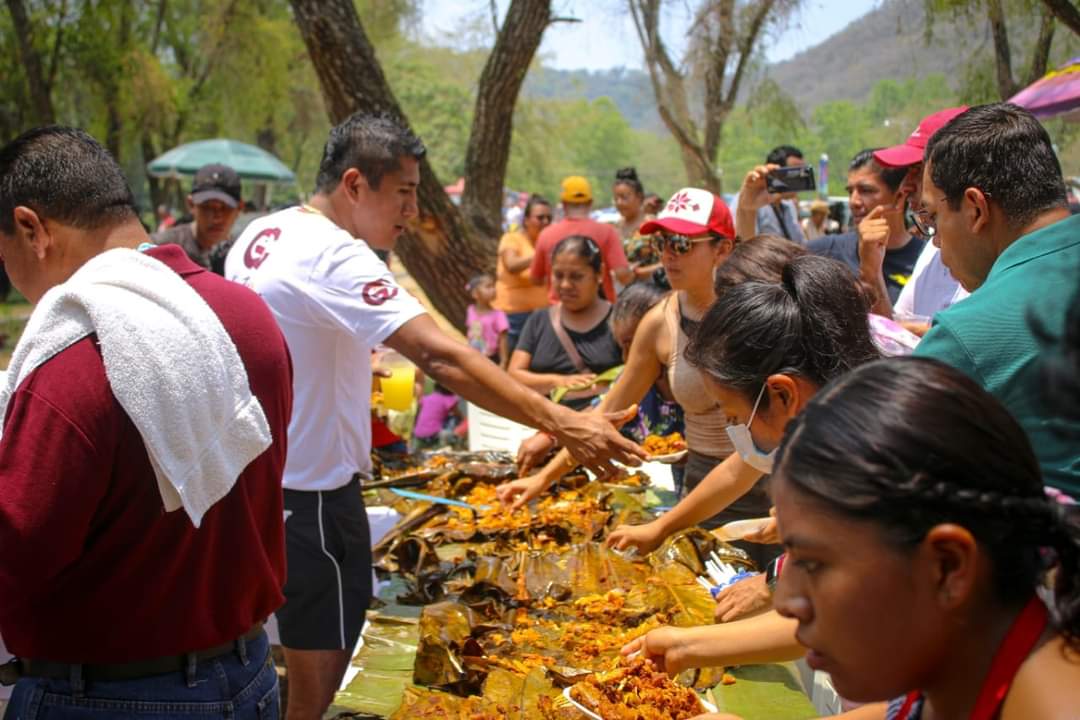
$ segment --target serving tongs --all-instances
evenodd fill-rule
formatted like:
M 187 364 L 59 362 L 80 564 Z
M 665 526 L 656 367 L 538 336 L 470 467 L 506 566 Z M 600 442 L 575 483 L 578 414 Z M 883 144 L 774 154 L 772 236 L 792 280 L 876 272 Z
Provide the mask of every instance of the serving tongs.
M 475 505 L 454 499 L 437 496 L 396 488 L 391 488 L 391 492 L 403 498 L 462 508 L 471 510 L 478 513 L 488 510 L 490 506 L 484 505 Z

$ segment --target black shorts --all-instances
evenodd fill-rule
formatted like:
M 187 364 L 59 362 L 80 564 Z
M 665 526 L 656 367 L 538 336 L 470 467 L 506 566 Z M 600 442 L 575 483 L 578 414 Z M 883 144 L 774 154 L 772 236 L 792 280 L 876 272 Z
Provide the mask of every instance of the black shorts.
M 286 648 L 302 650 L 353 650 L 359 637 L 372 594 L 372 563 L 369 525 L 358 482 L 355 478 L 344 487 L 330 491 L 284 491 L 287 562 L 287 576 L 284 588 L 285 604 L 276 612 L 281 642 Z

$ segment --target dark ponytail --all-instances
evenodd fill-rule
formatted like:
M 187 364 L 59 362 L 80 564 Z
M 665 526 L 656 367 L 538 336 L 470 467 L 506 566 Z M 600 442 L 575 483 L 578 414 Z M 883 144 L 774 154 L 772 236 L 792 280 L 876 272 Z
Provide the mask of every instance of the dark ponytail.
M 807 255 L 807 249 L 781 236 L 770 234 L 760 234 L 737 243 L 728 257 L 717 269 L 714 276 L 714 288 L 717 298 L 731 288 L 748 281 L 755 280 L 771 283 L 779 283 L 785 266 L 797 257 Z
M 799 375 L 820 386 L 863 363 L 881 357 L 870 336 L 867 302 L 849 269 L 837 261 L 815 256 L 802 256 L 782 267 L 779 283 L 746 282 L 727 289 L 708 311 L 690 341 L 685 354 L 686 360 L 722 384 L 750 396 L 756 395 L 767 377 L 775 373 Z
M 635 167 L 626 167 L 618 170 L 615 175 L 615 186 L 621 185 L 626 185 L 631 188 L 638 197 L 644 198 L 645 192 L 642 184 L 638 177 Z
M 863 365 L 822 389 L 787 427 L 777 455 L 774 482 L 787 484 L 821 502 L 829 510 L 878 525 L 886 537 L 900 548 L 917 545 L 931 528 L 941 523 L 955 523 L 969 530 L 990 558 L 994 572 L 993 587 L 999 601 L 1015 608 L 1025 603 L 1042 580 L 1048 565 L 1056 560 L 1055 603 L 1062 635 L 1080 651 L 1080 531 L 1074 507 L 1062 505 L 1046 497 L 1036 457 L 1022 428 L 997 400 L 964 374 L 936 360 L 909 357 L 883 360 Z

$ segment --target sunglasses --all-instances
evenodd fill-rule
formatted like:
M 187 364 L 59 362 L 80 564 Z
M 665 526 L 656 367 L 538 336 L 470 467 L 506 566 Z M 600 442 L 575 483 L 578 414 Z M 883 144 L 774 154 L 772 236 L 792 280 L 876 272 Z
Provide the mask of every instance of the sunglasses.
M 695 243 L 710 242 L 714 239 L 712 236 L 697 238 L 691 238 L 683 235 L 658 233 L 652 236 L 651 243 L 657 253 L 663 254 L 665 248 L 669 248 L 675 255 L 684 255 L 690 252 Z

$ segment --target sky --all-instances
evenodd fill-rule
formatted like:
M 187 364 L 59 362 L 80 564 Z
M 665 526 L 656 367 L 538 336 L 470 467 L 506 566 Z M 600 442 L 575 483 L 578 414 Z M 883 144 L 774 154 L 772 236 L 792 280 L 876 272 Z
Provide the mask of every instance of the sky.
M 643 68 L 641 50 L 625 0 L 553 0 L 557 16 L 579 18 L 580 23 L 557 23 L 546 31 L 540 51 L 546 65 L 560 69 L 602 70 L 616 67 Z M 822 41 L 876 6 L 878 2 L 843 0 L 804 0 L 802 9 L 788 28 L 775 37 L 765 40 L 765 53 L 769 62 L 780 62 Z M 420 30 L 427 37 L 441 44 L 456 45 L 455 40 L 468 44 L 468 36 L 477 37 L 477 28 L 491 28 L 489 0 L 424 0 Z M 662 25 L 665 38 L 674 53 L 682 48 L 682 40 L 693 3 L 684 0 L 672 3 Z M 500 15 L 505 13 L 510 0 L 498 0 Z

